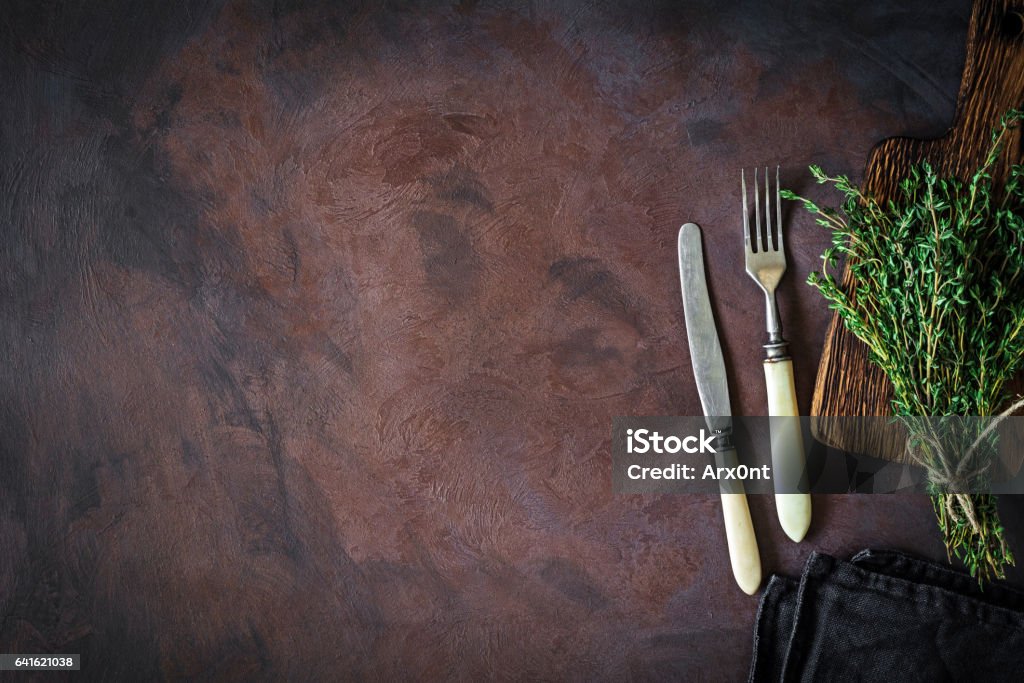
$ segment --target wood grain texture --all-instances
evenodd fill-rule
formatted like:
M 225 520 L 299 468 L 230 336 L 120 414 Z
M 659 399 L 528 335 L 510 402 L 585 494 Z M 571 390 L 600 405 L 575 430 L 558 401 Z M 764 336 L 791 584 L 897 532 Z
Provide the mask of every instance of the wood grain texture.
M 966 59 L 953 126 L 942 138 L 927 140 L 899 137 L 886 139 L 873 149 L 866 166 L 863 188 L 884 203 L 897 196 L 899 183 L 915 163 L 928 159 L 940 173 L 966 178 L 978 168 L 990 146 L 992 130 L 1006 110 L 1024 105 L 1024 35 L 1019 4 L 1005 0 L 979 0 L 974 6 L 969 29 Z M 816 438 L 844 451 L 870 454 L 887 460 L 906 462 L 905 430 L 894 425 L 892 430 L 856 429 L 864 424 L 854 420 L 828 420 L 828 416 L 891 415 L 892 387 L 882 372 L 868 361 L 867 350 L 834 315 L 830 322 L 816 380 L 811 414 L 819 417 L 814 421 Z M 997 183 L 1005 177 L 1010 166 L 1024 161 L 1020 130 L 1015 131 L 992 174 Z M 845 290 L 855 286 L 848 268 L 842 277 Z M 1007 463 L 1014 470 L 1019 462 Z
M 700 413 L 687 353 L 674 245 L 680 223 L 700 222 L 736 412 L 766 413 L 762 359 L 763 298 L 743 272 L 737 182 L 742 165 L 782 162 L 783 184 L 810 193 L 809 161 L 856 175 L 874 141 L 897 132 L 937 134 L 954 110 L 969 4 L 960 0 L 786 3 L 574 2 L 177 2 L 7 1 L 0 22 L 0 538 L 0 652 L 81 652 L 86 667 L 73 680 L 737 680 L 745 675 L 757 602 L 739 592 L 731 575 L 717 496 L 613 496 L 610 478 L 610 426 L 613 415 Z M 927 498 L 822 495 L 805 544 L 786 541 L 769 496 L 749 501 L 765 570 L 797 575 L 810 548 L 846 555 L 873 544 L 943 558 Z M 824 231 L 795 225 L 779 303 L 793 346 L 798 397 L 806 411 L 829 314 L 801 281 L 829 241 Z M 1014 543 L 1024 507 L 1008 499 L 1003 510 Z

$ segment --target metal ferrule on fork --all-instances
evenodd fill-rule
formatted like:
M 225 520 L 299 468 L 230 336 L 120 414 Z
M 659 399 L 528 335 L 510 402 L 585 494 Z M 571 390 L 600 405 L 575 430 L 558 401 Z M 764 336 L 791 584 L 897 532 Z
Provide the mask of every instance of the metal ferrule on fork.
M 766 352 L 765 362 L 776 362 L 789 359 L 788 342 L 783 338 L 780 317 L 774 291 L 766 295 L 766 307 L 768 342 L 762 346 Z

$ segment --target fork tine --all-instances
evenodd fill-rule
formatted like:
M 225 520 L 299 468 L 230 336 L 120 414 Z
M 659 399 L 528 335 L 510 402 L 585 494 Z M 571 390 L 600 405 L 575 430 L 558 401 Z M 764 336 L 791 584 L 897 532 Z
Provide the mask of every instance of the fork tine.
M 784 252 L 784 248 L 783 233 L 781 215 L 781 187 L 779 181 L 779 167 L 777 164 L 776 173 L 776 190 L 777 232 L 778 230 L 777 239 L 778 249 L 780 252 Z
M 744 241 L 745 247 L 748 252 L 751 251 L 751 238 L 747 198 L 747 190 L 745 182 L 745 173 L 743 169 L 741 169 L 742 208 L 744 233 Z
M 763 246 L 760 208 L 759 189 L 757 178 L 757 169 L 755 166 L 754 173 L 754 184 L 755 206 L 756 240 L 756 251 L 761 252 L 765 250 Z
M 770 182 L 769 178 L 768 167 L 766 166 L 764 175 L 765 189 L 765 222 L 766 226 L 765 233 L 765 238 L 766 250 L 774 251 L 775 249 L 772 232 L 771 208 L 770 193 Z

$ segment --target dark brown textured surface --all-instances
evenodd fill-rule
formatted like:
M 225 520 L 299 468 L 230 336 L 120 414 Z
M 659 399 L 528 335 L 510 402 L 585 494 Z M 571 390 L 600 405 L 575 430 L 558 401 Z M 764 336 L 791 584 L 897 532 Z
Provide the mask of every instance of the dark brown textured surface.
M 888 138 L 873 149 L 866 167 L 864 189 L 884 203 L 897 197 L 899 184 L 913 165 L 927 158 L 940 173 L 967 178 L 981 165 L 990 148 L 992 130 L 1006 111 L 1024 105 L 1024 15 L 1016 2 L 1005 0 L 983 0 L 975 4 L 969 27 L 965 64 L 955 117 L 951 130 L 939 139 L 925 140 L 902 137 Z M 892 387 L 881 372 L 868 361 L 866 348 L 834 317 L 830 323 L 815 386 L 811 414 L 818 416 L 891 415 Z M 906 461 L 905 431 L 895 427 L 890 431 L 848 429 L 857 422 L 822 418 L 816 431 L 819 438 L 838 448 L 896 461 Z M 1015 130 L 1006 146 L 1006 151 L 993 171 L 993 177 L 998 181 L 1005 178 L 1011 165 L 1024 162 L 1024 152 L 1019 133 Z M 854 287 L 852 276 L 847 270 L 844 274 L 844 288 Z
M 740 593 L 730 574 L 716 497 L 613 497 L 610 488 L 610 419 L 617 414 L 699 413 L 683 331 L 674 248 L 677 226 L 690 219 L 704 226 L 710 277 L 737 412 L 764 413 L 760 294 L 742 273 L 737 184 L 740 166 L 781 161 L 784 183 L 807 192 L 807 162 L 856 175 L 873 143 L 887 135 L 937 135 L 952 119 L 969 8 L 962 2 L 864 3 L 608 3 L 306 4 L 81 2 L 8 4 L 0 20 L 0 197 L 3 366 L 0 383 L 0 652 L 82 652 L 85 679 L 415 679 L 736 680 L 748 666 L 756 600 Z M 842 554 L 868 546 L 895 547 L 938 558 L 942 553 L 927 498 L 816 497 L 813 529 L 802 546 L 785 541 L 768 498 L 751 501 L 766 570 L 795 574 L 812 547 Z M 802 281 L 829 238 L 795 215 L 781 308 L 795 352 L 799 396 L 806 410 L 829 316 Z M 1021 543 L 1022 507 L 1003 502 L 1012 542 Z

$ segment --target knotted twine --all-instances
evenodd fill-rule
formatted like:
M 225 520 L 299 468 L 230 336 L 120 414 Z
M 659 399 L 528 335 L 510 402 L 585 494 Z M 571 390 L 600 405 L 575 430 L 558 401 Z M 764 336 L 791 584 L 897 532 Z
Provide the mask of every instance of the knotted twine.
M 925 418 L 926 429 L 916 429 L 911 423 L 915 418 L 902 418 L 912 433 L 907 440 L 905 449 L 911 460 L 926 469 L 931 486 L 939 492 L 946 493 L 945 504 L 947 512 L 954 521 L 960 521 L 960 516 L 956 510 L 957 506 L 962 510 L 975 533 L 981 533 L 981 527 L 977 519 L 970 491 L 975 482 L 986 475 L 991 464 L 992 458 L 978 459 L 978 454 L 984 451 L 979 447 L 1002 421 L 1024 406 L 1024 396 L 993 419 L 957 460 L 950 456 L 947 442 L 935 433 L 931 419 Z

